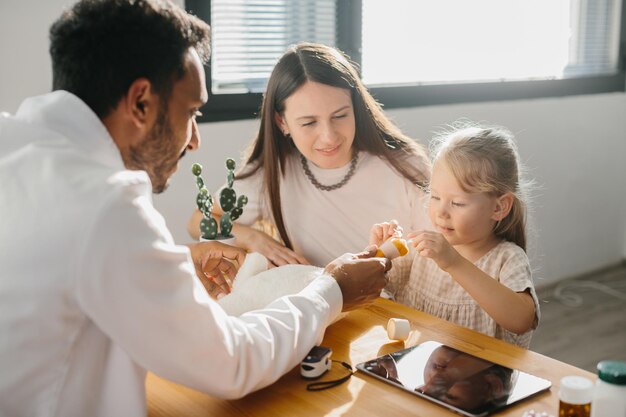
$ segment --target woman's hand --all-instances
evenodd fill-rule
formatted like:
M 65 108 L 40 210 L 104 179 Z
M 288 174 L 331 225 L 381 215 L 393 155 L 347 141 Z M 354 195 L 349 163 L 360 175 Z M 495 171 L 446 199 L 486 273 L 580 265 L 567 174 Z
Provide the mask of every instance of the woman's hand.
M 369 244 L 379 246 L 391 237 L 401 237 L 403 231 L 396 220 L 390 220 L 392 221 L 375 224 L 371 227 L 370 233 Z
M 224 244 L 216 241 L 208 241 L 188 245 L 197 275 L 211 296 L 215 299 L 230 293 L 230 282 L 235 276 L 240 265 L 242 265 L 245 258 L 245 252 L 243 249 Z M 236 265 L 232 262 L 235 261 Z
M 447 272 L 454 265 L 463 259 L 461 255 L 452 247 L 442 234 L 430 231 L 423 231 L 419 232 L 413 232 L 408 235 L 409 243 L 414 247 L 420 256 L 426 257 L 434 260 L 441 269 Z
M 233 233 L 236 238 L 235 243 L 249 252 L 258 252 L 267 258 L 273 265 L 278 266 L 289 264 L 309 264 L 308 260 L 280 243 L 267 234 L 251 227 L 239 224 L 235 224 L 233 228 Z
M 286 247 L 265 233 L 249 226 L 245 226 L 234 222 L 232 233 L 236 236 L 235 244 L 240 247 L 245 249 L 249 252 L 257 252 L 265 256 L 273 265 L 277 266 L 289 264 L 310 264 L 307 259 Z M 199 224 L 202 218 L 202 213 L 196 209 L 192 215 L 188 223 L 188 232 L 192 238 L 199 239 Z M 218 222 L 223 213 L 220 209 L 215 209 L 213 214 Z

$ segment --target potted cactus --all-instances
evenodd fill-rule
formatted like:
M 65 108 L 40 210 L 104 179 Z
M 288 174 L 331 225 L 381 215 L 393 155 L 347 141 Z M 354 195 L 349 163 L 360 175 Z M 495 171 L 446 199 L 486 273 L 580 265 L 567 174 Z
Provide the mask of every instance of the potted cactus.
M 219 224 L 213 216 L 212 211 L 214 202 L 212 196 L 206 187 L 202 175 L 202 166 L 196 162 L 192 166 L 192 172 L 196 179 L 196 184 L 199 191 L 197 195 L 196 202 L 198 208 L 203 215 L 200 225 L 200 240 L 220 240 L 233 239 L 232 230 L 232 222 L 239 218 L 243 212 L 243 207 L 248 203 L 248 199 L 244 194 L 238 197 L 233 187 L 234 179 L 235 161 L 229 157 L 226 161 L 226 167 L 228 171 L 227 178 L 227 186 L 222 189 L 219 196 L 219 202 L 223 212 Z

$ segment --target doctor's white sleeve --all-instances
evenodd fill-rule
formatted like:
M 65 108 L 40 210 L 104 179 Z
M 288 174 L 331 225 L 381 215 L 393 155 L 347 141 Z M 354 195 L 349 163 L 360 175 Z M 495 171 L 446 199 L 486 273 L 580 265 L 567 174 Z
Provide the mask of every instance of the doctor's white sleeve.
M 99 213 L 94 213 L 93 227 L 85 232 L 84 252 L 78 255 L 77 290 L 80 305 L 93 322 L 141 366 L 163 377 L 221 398 L 237 398 L 272 383 L 299 363 L 313 346 L 321 341 L 325 328 L 342 309 L 342 295 L 336 281 L 330 276 L 322 276 L 298 294 L 281 298 L 263 310 L 247 313 L 239 317 L 230 317 L 210 298 L 196 275 L 187 247 L 175 245 L 162 217 L 152 206 L 149 184 L 125 184 L 114 189 Z

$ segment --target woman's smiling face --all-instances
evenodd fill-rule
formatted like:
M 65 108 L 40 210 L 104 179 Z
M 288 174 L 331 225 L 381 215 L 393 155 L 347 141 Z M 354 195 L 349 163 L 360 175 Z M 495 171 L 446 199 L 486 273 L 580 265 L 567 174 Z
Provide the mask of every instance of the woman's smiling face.
M 349 90 L 308 81 L 285 100 L 285 109 L 282 117 L 277 115 L 276 122 L 284 134 L 289 134 L 300 153 L 317 166 L 324 169 L 338 168 L 348 164 L 352 157 L 352 146 L 355 134 L 355 120 L 351 95 Z

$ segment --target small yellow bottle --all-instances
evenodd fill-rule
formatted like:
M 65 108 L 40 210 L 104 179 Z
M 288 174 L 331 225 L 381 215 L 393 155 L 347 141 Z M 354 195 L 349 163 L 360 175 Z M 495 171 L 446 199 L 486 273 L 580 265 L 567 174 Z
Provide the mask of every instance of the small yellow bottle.
M 383 243 L 378 250 L 375 256 L 378 257 L 385 257 L 391 260 L 397 257 L 406 255 L 409 251 L 406 240 L 399 238 L 392 237 Z
M 578 376 L 567 376 L 561 379 L 560 384 L 559 397 L 560 401 L 559 410 L 559 417 L 590 417 L 591 403 L 594 387 L 593 382 L 587 378 Z

